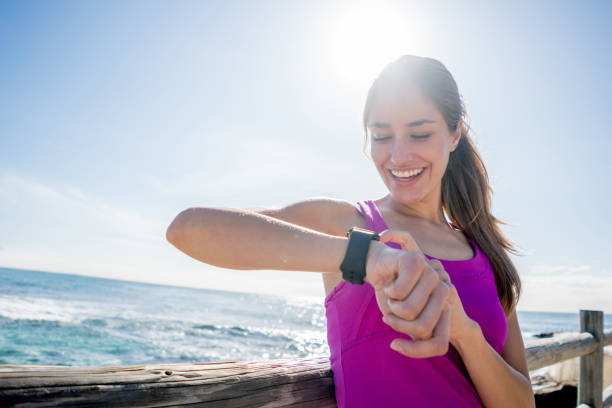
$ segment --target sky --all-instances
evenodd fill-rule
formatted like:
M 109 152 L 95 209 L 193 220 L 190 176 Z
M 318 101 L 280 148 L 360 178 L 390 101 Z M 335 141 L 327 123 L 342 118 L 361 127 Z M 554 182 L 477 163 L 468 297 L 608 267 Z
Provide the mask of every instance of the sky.
M 612 3 L 604 1 L 481 2 L 341 1 L 0 1 L 0 266 L 177 285 L 324 299 L 320 273 L 275 271 L 234 271 L 216 268 L 186 257 L 165 240 L 165 229 L 180 211 L 192 206 L 277 207 L 311 197 L 332 197 L 354 201 L 381 198 L 387 192 L 373 165 L 362 152 L 361 113 L 370 82 L 386 64 L 406 53 L 440 59 L 454 76 L 465 101 L 475 141 L 487 167 L 493 192 L 493 214 L 508 224 L 502 230 L 521 250 L 522 256 L 512 256 L 524 284 L 518 310 L 577 312 L 581 307 L 612 312 L 612 242 L 609 215 L 612 202 L 609 120 L 612 112 L 612 25 Z

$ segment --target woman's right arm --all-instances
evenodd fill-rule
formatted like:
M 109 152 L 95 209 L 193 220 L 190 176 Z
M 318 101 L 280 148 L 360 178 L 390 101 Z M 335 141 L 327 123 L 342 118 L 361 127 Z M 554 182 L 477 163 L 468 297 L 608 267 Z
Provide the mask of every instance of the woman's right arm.
M 233 269 L 267 269 L 330 272 L 340 273 L 339 266 L 342 261 L 348 240 L 340 236 L 352 226 L 364 223 L 352 204 L 337 200 L 318 199 L 300 202 L 277 210 L 265 210 L 257 211 L 238 209 L 203 207 L 190 208 L 180 213 L 168 227 L 167 238 L 174 246 L 191 257 L 211 265 Z
M 300 220 L 305 224 L 319 227 L 323 232 L 282 220 L 265 214 L 272 210 L 257 212 L 249 210 L 204 207 L 187 209 L 177 216 L 167 230 L 167 239 L 180 250 L 194 258 L 211 265 L 233 269 L 269 269 L 341 273 L 339 268 L 342 262 L 348 242 L 346 237 L 335 235 L 334 229 L 341 230 L 343 223 L 352 223 L 351 212 L 343 213 L 338 204 L 323 203 L 316 211 L 312 204 L 302 202 L 281 214 L 285 219 Z M 381 242 L 372 241 L 367 257 L 365 281 L 374 287 L 379 306 L 385 314 L 389 312 L 388 299 L 389 290 L 397 301 L 396 310 L 413 312 L 418 317 L 411 319 L 409 331 L 404 331 L 414 338 L 415 357 L 427 357 L 446 353 L 449 340 L 449 311 L 446 302 L 449 292 L 448 286 L 440 280 L 438 272 L 431 268 L 408 232 L 386 232 L 381 236 L 381 240 L 386 236 L 413 242 L 412 246 L 401 245 L 407 250 L 392 249 Z M 363 222 L 357 218 L 355 226 Z M 354 207 L 349 211 L 357 213 Z

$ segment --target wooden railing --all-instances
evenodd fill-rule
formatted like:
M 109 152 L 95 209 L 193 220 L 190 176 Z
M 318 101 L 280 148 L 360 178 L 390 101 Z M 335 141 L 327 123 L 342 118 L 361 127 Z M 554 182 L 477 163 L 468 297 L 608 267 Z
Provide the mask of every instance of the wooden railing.
M 528 365 L 530 371 L 564 361 L 576 357 L 580 357 L 580 376 L 578 384 L 578 407 L 588 407 L 593 408 L 612 407 L 612 386 L 603 391 L 603 347 L 612 344 L 612 330 L 603 331 L 603 313 L 599 311 L 580 310 L 580 321 L 581 333 L 567 335 L 546 339 L 529 341 L 526 345 L 526 354 Z
M 0 407 L 33 407 L 54 406 L 77 407 L 162 407 L 175 406 L 208 407 L 281 407 L 285 406 L 322 408 L 336 407 L 332 375 L 327 358 L 188 364 L 170 364 L 104 367 L 20 366 L 0 365 Z M 612 388 L 602 392 L 603 372 L 603 346 L 612 344 L 612 330 L 603 332 L 603 313 L 591 311 L 580 311 L 582 333 L 578 333 L 527 342 L 526 354 L 529 371 L 581 356 L 578 407 L 600 408 L 612 406 Z

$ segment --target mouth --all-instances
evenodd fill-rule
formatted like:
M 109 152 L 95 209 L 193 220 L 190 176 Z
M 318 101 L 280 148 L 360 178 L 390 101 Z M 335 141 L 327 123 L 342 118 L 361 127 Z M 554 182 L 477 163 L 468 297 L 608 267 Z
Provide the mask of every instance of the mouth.
M 403 169 L 388 169 L 389 172 L 394 180 L 398 182 L 406 183 L 410 183 L 415 181 L 420 178 L 424 171 L 425 171 L 426 167 L 419 167 L 421 168 Z

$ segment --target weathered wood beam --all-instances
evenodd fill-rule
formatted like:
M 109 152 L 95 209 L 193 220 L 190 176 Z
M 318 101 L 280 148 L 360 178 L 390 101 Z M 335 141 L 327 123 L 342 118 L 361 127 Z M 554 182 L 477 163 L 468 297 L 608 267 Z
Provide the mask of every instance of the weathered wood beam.
M 596 347 L 591 353 L 580 356 L 580 378 L 578 386 L 578 404 L 587 404 L 593 408 L 603 408 L 603 399 L 602 401 L 603 390 L 603 311 L 580 310 L 580 321 L 581 331 L 590 333 L 596 342 Z
M 528 367 L 530 371 L 547 366 L 569 359 L 577 357 L 593 352 L 597 346 L 597 342 L 593 335 L 589 333 L 570 333 L 572 334 L 557 335 L 551 338 L 534 340 L 526 342 L 526 356 Z
M 0 406 L 18 406 L 39 407 L 45 406 L 88 407 L 104 406 L 123 407 L 162 407 L 175 406 L 236 407 L 280 407 L 289 405 L 303 407 L 335 407 L 332 375 L 327 358 L 313 359 L 194 364 L 173 364 L 115 367 L 45 367 L 1 366 L 0 371 Z

